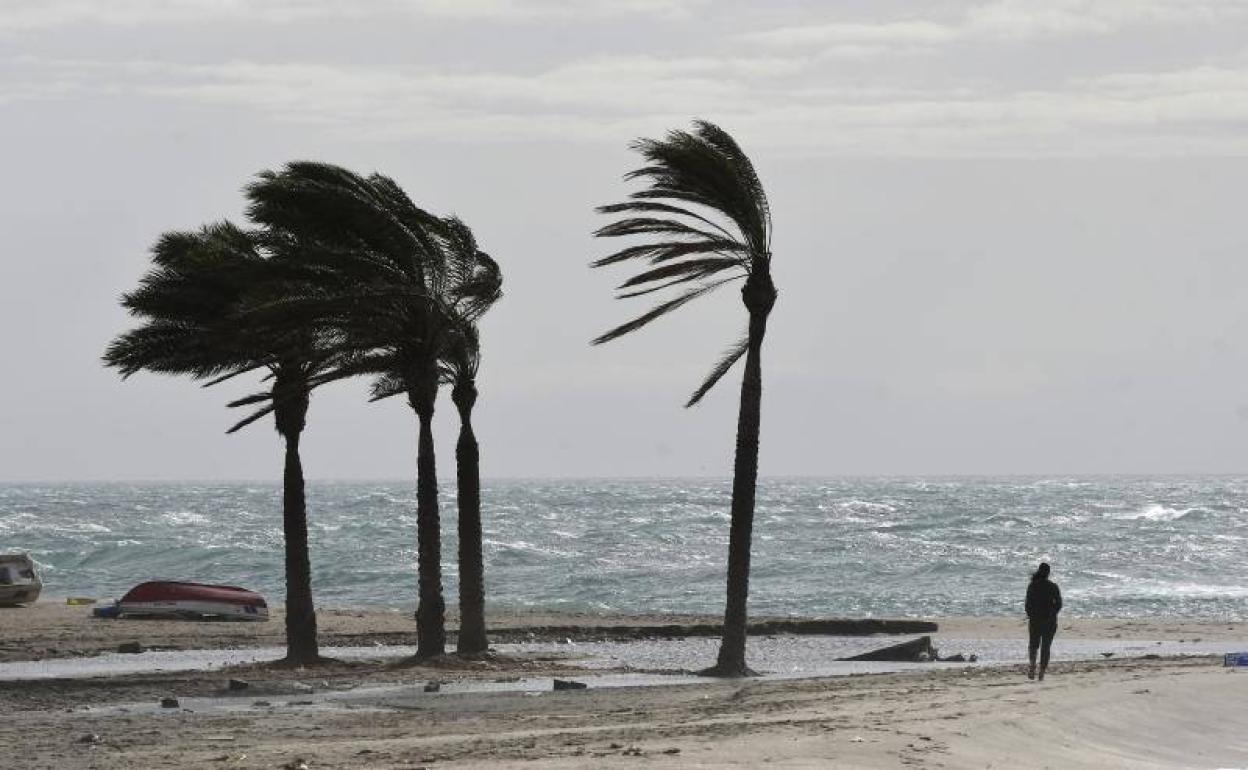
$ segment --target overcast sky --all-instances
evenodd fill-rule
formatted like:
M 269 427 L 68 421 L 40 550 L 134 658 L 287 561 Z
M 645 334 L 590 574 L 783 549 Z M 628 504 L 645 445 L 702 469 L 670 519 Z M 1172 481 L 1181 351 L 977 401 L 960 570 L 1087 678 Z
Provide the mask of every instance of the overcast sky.
M 487 477 L 730 474 L 739 370 L 692 411 L 680 405 L 746 321 L 737 293 L 730 290 L 619 342 L 592 348 L 587 340 L 646 306 L 612 300 L 612 288 L 629 274 L 587 268 L 613 244 L 593 241 L 594 207 L 627 194 L 621 175 L 637 163 L 626 144 L 705 117 L 730 130 L 753 158 L 773 201 L 778 299 L 765 348 L 761 468 L 764 475 L 1239 472 L 1248 464 L 1248 3 L 1241 0 L 988 0 L 984 2 L 621 0 L 0 0 L 0 342 L 0 480 L 280 478 L 281 446 L 269 423 L 229 437 L 227 401 L 253 384 L 202 390 L 189 381 L 141 374 L 124 383 L 98 363 L 107 340 L 130 326 L 116 299 L 137 282 L 159 233 L 241 215 L 241 188 L 256 171 L 311 158 L 391 175 L 426 209 L 463 217 L 505 270 L 506 296 L 483 324 L 485 354 L 477 422 Z M 303 448 L 310 478 L 389 478 L 415 475 L 415 420 L 403 402 L 366 405 L 362 383 L 316 392 Z M 455 422 L 445 400 L 438 421 L 441 472 L 452 472 Z

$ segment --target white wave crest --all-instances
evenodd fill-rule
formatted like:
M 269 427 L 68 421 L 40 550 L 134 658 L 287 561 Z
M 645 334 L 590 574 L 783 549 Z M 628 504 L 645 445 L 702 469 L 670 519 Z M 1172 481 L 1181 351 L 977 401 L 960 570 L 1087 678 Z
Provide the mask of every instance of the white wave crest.
M 839 509 L 856 513 L 895 513 L 898 509 L 894 506 L 886 503 L 864 500 L 853 499 L 836 503 L 836 507 Z
M 205 515 L 186 510 L 180 511 L 173 511 L 162 514 L 161 518 L 172 524 L 179 525 L 201 525 L 209 523 L 209 519 Z
M 1202 509 L 1194 508 L 1186 508 L 1182 509 L 1172 508 L 1158 504 L 1151 504 L 1139 510 L 1123 513 L 1110 514 L 1111 518 L 1122 520 L 1142 520 L 1167 522 L 1181 519 L 1193 512 Z

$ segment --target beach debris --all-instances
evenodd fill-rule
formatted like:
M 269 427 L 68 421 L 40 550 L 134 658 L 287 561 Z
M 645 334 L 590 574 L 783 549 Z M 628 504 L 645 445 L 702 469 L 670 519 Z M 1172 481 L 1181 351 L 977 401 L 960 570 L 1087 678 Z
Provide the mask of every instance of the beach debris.
M 101 742 L 101 737 L 95 733 L 88 733 L 81 736 L 76 742 L 82 744 L 97 744 Z
M 943 662 L 968 662 L 967 657 L 961 653 L 958 653 L 953 655 L 941 658 L 940 660 Z
M 673 755 L 681 753 L 681 749 L 676 747 L 671 747 L 671 748 L 664 749 L 662 753 L 666 754 Z
M 87 597 L 66 597 L 66 605 L 73 606 L 90 605 L 96 603 L 96 599 Z
M 239 691 L 248 689 L 250 687 L 250 683 L 242 679 L 230 678 L 227 683 L 227 689 L 231 691 Z
M 293 682 L 290 686 L 294 691 L 302 693 L 310 693 L 314 692 L 314 688 L 310 685 L 300 682 Z
M 266 700 L 257 700 L 252 703 L 252 707 L 271 707 L 271 702 Z
M 282 766 L 283 770 L 309 770 L 309 765 L 307 761 L 301 758 L 297 758 L 283 765 Z
M 103 606 L 92 608 L 92 615 L 99 618 L 114 619 L 120 617 L 120 608 L 116 602 Z
M 1111 651 L 1107 652 L 1102 652 L 1101 655 L 1106 658 L 1108 658 L 1112 657 L 1115 653 Z
M 1235 653 L 1229 653 L 1224 655 L 1224 667 L 1248 667 L 1248 652 L 1239 652 Z
M 167 697 L 161 699 L 160 704 L 161 708 L 168 708 L 175 709 L 180 707 L 179 700 L 175 697 Z
M 585 683 L 572 680 L 553 679 L 553 690 L 557 691 L 566 690 L 576 690 L 587 689 L 588 685 Z
M 838 659 L 842 661 L 879 661 L 902 662 L 925 662 L 939 659 L 938 652 L 932 645 L 931 636 L 923 636 L 906 642 L 881 648 L 854 656 Z
M 441 687 L 441 682 L 437 680 L 432 680 L 424 684 L 423 691 L 429 693 L 435 693 L 440 691 Z
M 135 654 L 142 653 L 144 650 L 143 646 L 137 641 L 130 642 L 125 642 L 118 645 L 117 652 L 123 654 Z
M 643 756 L 643 750 L 639 747 L 635 746 L 631 746 L 624 749 L 621 753 L 621 755 L 626 756 Z

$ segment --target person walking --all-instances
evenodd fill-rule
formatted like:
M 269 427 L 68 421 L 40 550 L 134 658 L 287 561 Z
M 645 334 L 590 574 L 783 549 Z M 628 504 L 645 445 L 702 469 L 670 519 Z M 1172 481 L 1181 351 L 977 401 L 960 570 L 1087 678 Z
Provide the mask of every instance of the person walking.
M 1029 658 L 1028 679 L 1037 678 L 1037 650 L 1040 654 L 1038 677 L 1042 681 L 1049 663 L 1051 644 L 1057 631 L 1058 615 L 1062 607 L 1062 597 L 1058 585 L 1049 579 L 1050 564 L 1042 562 L 1032 577 L 1026 593 L 1025 608 L 1029 626 Z

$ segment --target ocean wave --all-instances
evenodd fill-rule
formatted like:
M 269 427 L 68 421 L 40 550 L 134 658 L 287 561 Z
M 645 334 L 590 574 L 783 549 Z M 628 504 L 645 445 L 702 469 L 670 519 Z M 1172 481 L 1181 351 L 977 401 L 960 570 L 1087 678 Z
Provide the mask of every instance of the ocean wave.
M 1161 522 L 1169 522 L 1181 520 L 1193 514 L 1199 515 L 1209 512 L 1205 509 L 1199 507 L 1183 508 L 1174 508 L 1158 504 L 1149 504 L 1143 508 L 1129 512 L 1109 513 L 1108 518 L 1128 521 L 1135 520 L 1143 520 Z
M 179 510 L 177 511 L 171 511 L 161 514 L 160 518 L 171 524 L 178 525 L 207 525 L 211 523 L 210 519 L 206 515 L 187 510 Z
M 1007 527 L 1013 527 L 1018 526 L 1025 527 L 1029 527 L 1033 525 L 1032 521 L 1017 515 L 1003 513 L 989 514 L 983 519 L 983 523 Z
M 867 500 L 851 499 L 852 500 L 838 501 L 835 505 L 836 509 L 852 513 L 868 515 L 889 514 L 897 513 L 898 509 L 896 506 L 886 503 Z
M 1092 597 L 1103 599 L 1211 599 L 1234 600 L 1248 599 L 1248 585 L 1239 585 L 1219 583 L 1204 583 L 1185 581 L 1129 581 L 1121 584 L 1107 587 L 1063 589 L 1065 593 L 1071 598 Z

